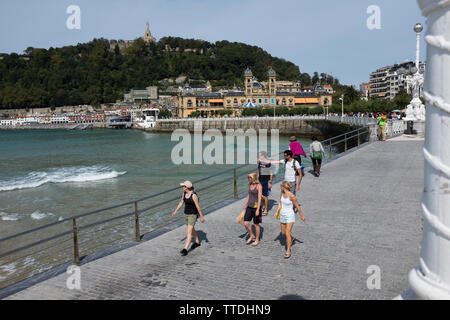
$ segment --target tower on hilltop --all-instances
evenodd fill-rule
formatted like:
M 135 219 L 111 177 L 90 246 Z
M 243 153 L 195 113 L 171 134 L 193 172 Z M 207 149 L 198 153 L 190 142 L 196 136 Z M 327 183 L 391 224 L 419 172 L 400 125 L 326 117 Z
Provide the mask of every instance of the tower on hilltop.
M 152 42 L 156 43 L 156 40 L 152 35 L 150 31 L 149 24 L 149 22 L 147 22 L 146 25 L 146 31 L 144 36 L 143 39 L 146 43 Z

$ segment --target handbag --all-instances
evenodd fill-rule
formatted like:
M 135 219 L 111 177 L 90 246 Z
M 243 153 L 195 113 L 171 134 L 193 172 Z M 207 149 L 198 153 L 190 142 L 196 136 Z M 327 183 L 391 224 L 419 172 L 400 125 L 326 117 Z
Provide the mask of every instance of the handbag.
M 280 216 L 281 206 L 277 211 L 276 219 L 279 220 L 280 220 Z
M 322 159 L 322 152 L 320 151 L 314 151 L 313 154 L 313 159 Z
M 245 216 L 245 210 L 243 210 L 239 216 L 237 220 L 239 224 L 242 224 Z

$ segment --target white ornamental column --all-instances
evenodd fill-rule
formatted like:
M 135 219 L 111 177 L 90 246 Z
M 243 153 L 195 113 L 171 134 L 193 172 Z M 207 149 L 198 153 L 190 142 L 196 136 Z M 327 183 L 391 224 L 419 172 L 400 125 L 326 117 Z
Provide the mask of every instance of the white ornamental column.
M 425 39 L 427 43 L 427 70 L 424 94 L 426 102 L 426 138 L 423 150 L 425 159 L 425 185 L 422 199 L 423 223 L 423 237 L 421 245 L 420 265 L 409 273 L 409 282 L 416 295 L 422 299 L 450 299 L 450 0 L 417 0 L 423 14 L 427 19 L 427 35 Z

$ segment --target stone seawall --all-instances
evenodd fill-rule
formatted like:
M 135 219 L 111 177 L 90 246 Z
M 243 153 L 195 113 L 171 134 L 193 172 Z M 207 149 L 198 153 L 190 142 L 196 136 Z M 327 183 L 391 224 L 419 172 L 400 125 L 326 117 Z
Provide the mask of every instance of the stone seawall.
M 346 124 L 323 120 L 309 120 L 287 119 L 280 120 L 278 119 L 242 119 L 240 120 L 214 120 L 202 121 L 202 130 L 203 132 L 209 129 L 217 129 L 223 132 L 229 129 L 233 130 L 240 129 L 246 130 L 251 129 L 259 130 L 260 129 L 267 129 L 269 135 L 271 129 L 278 129 L 280 135 L 296 135 L 310 137 L 314 135 L 320 138 L 327 138 L 335 136 L 358 128 L 359 127 Z M 159 120 L 155 128 L 145 130 L 155 132 L 171 132 L 177 129 L 186 129 L 193 133 L 194 129 L 194 120 L 174 121 L 169 121 Z

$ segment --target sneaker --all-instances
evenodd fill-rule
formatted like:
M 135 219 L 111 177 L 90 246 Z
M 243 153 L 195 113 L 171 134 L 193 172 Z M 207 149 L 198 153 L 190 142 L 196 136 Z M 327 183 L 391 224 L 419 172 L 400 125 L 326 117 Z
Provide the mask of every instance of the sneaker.
M 182 256 L 186 256 L 188 253 L 189 252 L 185 249 L 181 250 L 180 252 Z
M 191 247 L 191 250 L 193 250 L 198 247 L 202 245 L 199 243 L 193 243 Z

